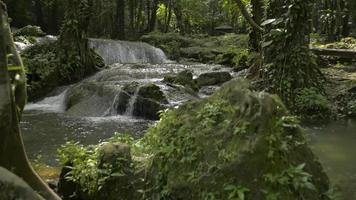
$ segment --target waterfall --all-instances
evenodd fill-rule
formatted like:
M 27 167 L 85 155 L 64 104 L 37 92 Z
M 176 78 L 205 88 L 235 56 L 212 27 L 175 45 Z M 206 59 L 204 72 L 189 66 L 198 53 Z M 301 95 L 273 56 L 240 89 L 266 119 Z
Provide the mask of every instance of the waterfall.
M 154 47 L 146 43 L 140 42 L 118 41 L 106 39 L 90 39 L 89 42 L 90 47 L 94 49 L 104 60 L 105 64 L 110 65 L 116 63 L 146 63 L 157 64 L 168 63 L 170 62 L 162 50 Z
M 116 110 L 118 100 L 119 100 L 120 93 L 116 94 L 113 100 L 111 105 L 103 115 L 103 117 L 117 115 L 117 108 Z
M 44 99 L 41 101 L 34 103 L 29 103 L 25 106 L 25 110 L 27 111 L 32 110 L 38 110 L 42 111 L 53 112 L 57 113 L 64 112 L 66 108 L 65 99 L 66 99 L 66 95 L 68 88 L 61 93 L 55 96 L 48 97 Z
M 134 106 L 138 96 L 139 91 L 141 87 L 142 86 L 137 86 L 137 87 L 132 97 L 131 97 L 126 110 L 125 113 L 125 115 L 129 116 L 133 116 Z

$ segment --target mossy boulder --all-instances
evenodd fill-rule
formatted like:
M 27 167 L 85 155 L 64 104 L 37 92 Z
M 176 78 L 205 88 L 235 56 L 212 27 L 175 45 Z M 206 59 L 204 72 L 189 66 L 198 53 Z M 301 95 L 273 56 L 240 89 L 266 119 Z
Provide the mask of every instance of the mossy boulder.
M 45 200 L 39 196 L 31 187 L 20 178 L 15 175 L 9 171 L 1 167 L 0 168 L 0 199 L 3 200 Z
M 196 80 L 197 83 L 199 87 L 204 86 L 215 85 L 219 85 L 226 82 L 231 80 L 232 78 L 231 74 L 229 72 L 223 71 L 215 71 L 213 72 L 209 72 L 201 74 Z
M 199 89 L 196 83 L 193 79 L 193 75 L 192 71 L 188 70 L 185 70 L 180 72 L 176 75 L 167 75 L 165 76 L 163 81 L 167 83 L 176 84 L 178 84 L 184 86 L 193 90 L 193 91 L 197 91 Z
M 134 104 L 133 115 L 138 117 L 142 117 L 148 119 L 156 120 L 159 119 L 159 111 L 160 111 L 166 108 L 166 104 L 168 104 L 168 100 L 166 98 L 164 94 L 161 90 L 159 86 L 158 86 L 154 84 L 150 83 L 140 87 L 138 91 L 136 100 Z
M 174 200 L 183 199 L 187 200 L 200 199 L 281 199 L 296 200 L 303 199 L 314 200 L 329 199 L 326 195 L 329 189 L 329 181 L 320 164 L 308 145 L 301 129 L 296 119 L 290 115 L 280 99 L 276 96 L 261 92 L 254 92 L 249 89 L 250 85 L 240 79 L 226 84 L 210 98 L 199 101 L 191 102 L 176 109 L 165 112 L 157 125 L 149 129 L 144 139 L 147 150 L 152 156 L 147 170 L 145 194 L 148 199 L 170 199 Z
M 44 36 L 47 34 L 38 26 L 26 25 L 28 26 L 26 26 L 15 31 L 14 34 L 15 38 L 17 36 L 28 36 L 39 37 Z
M 107 143 L 99 148 L 98 153 L 98 170 L 104 170 L 108 168 L 108 165 L 111 169 L 111 175 L 105 179 L 105 181 L 98 192 L 95 195 L 95 199 L 118 200 L 132 200 L 135 192 L 134 183 L 134 172 L 132 166 L 131 150 L 129 145 L 121 143 Z

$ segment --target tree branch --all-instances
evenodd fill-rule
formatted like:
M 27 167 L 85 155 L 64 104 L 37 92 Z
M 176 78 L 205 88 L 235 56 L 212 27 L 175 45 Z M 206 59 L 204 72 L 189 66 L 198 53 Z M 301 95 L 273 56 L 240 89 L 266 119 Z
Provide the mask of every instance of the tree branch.
M 249 24 L 256 30 L 262 32 L 265 30 L 259 25 L 255 22 L 248 12 L 245 6 L 241 0 L 235 0 L 235 1 L 241 12 L 244 17 Z

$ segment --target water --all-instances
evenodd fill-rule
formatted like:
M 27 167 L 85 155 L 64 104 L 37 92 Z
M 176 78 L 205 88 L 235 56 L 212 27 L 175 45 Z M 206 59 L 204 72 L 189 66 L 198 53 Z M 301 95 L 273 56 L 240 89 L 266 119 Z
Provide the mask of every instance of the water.
M 58 165 L 56 158 L 56 149 L 58 148 L 67 141 L 78 141 L 82 144 L 86 145 L 91 144 L 97 144 L 104 139 L 112 137 L 115 132 L 128 133 L 137 138 L 142 136 L 143 132 L 151 122 L 151 121 L 122 116 L 106 117 L 92 117 L 86 118 L 72 117 L 68 116 L 63 113 L 58 113 L 46 110 L 40 110 L 29 110 L 25 111 L 21 125 L 23 138 L 28 155 L 32 159 L 36 159 L 40 154 L 42 158 L 41 160 L 47 164 L 54 166 Z
M 148 44 L 147 43 L 139 42 L 118 41 L 106 39 L 90 39 L 89 43 L 91 48 L 93 48 L 104 60 L 105 64 L 110 65 L 116 63 L 149 63 L 153 64 L 166 63 L 172 62 L 167 59 L 167 58 L 163 51 Z
M 349 200 L 356 200 L 356 161 L 355 157 L 356 149 L 356 120 L 347 120 L 343 121 L 337 121 L 323 126 L 309 127 L 306 129 L 310 136 L 310 141 L 312 149 L 319 158 L 325 170 L 329 176 L 333 185 L 341 192 L 342 199 Z

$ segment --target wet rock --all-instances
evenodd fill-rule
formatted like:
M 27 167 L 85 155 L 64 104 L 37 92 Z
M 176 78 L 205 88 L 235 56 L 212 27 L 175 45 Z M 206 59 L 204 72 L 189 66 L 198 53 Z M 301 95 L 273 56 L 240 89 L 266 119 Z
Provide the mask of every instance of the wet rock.
M 279 199 L 288 199 L 292 200 L 303 199 L 314 200 L 327 199 L 324 195 L 329 189 L 329 181 L 316 157 L 308 146 L 296 119 L 290 115 L 280 99 L 276 96 L 261 92 L 252 92 L 246 82 L 238 80 L 229 82 L 211 97 L 200 101 L 191 102 L 171 111 L 166 112 L 156 126 L 151 128 L 145 136 L 150 141 L 149 145 L 153 157 L 147 171 L 146 196 L 155 199 L 227 199 L 234 198 L 238 199 L 240 195 L 244 195 L 246 199 L 268 199 L 273 196 Z
M 123 86 L 123 88 L 120 93 L 119 96 L 117 106 L 117 111 L 119 114 L 123 114 L 126 112 L 130 99 L 134 96 L 137 89 L 139 85 L 140 84 L 136 82 L 132 82 Z
M 3 200 L 45 200 L 39 196 L 31 187 L 20 178 L 15 175 L 9 171 L 1 167 L 0 168 L 0 199 Z
M 197 84 L 201 87 L 201 86 L 218 85 L 219 85 L 226 82 L 231 80 L 232 78 L 231 74 L 228 72 L 216 71 L 218 72 L 210 72 L 201 74 L 196 80 Z
M 160 87 L 154 84 L 150 83 L 139 88 L 138 95 L 137 93 L 137 98 L 134 104 L 133 115 L 138 117 L 142 117 L 148 119 L 156 120 L 159 119 L 159 111 L 165 109 L 168 102 L 164 94 L 160 89 Z
M 35 26 L 29 25 L 24 27 L 20 29 L 19 29 L 14 32 L 14 36 L 30 36 L 39 37 L 44 36 L 46 35 L 39 26 Z

